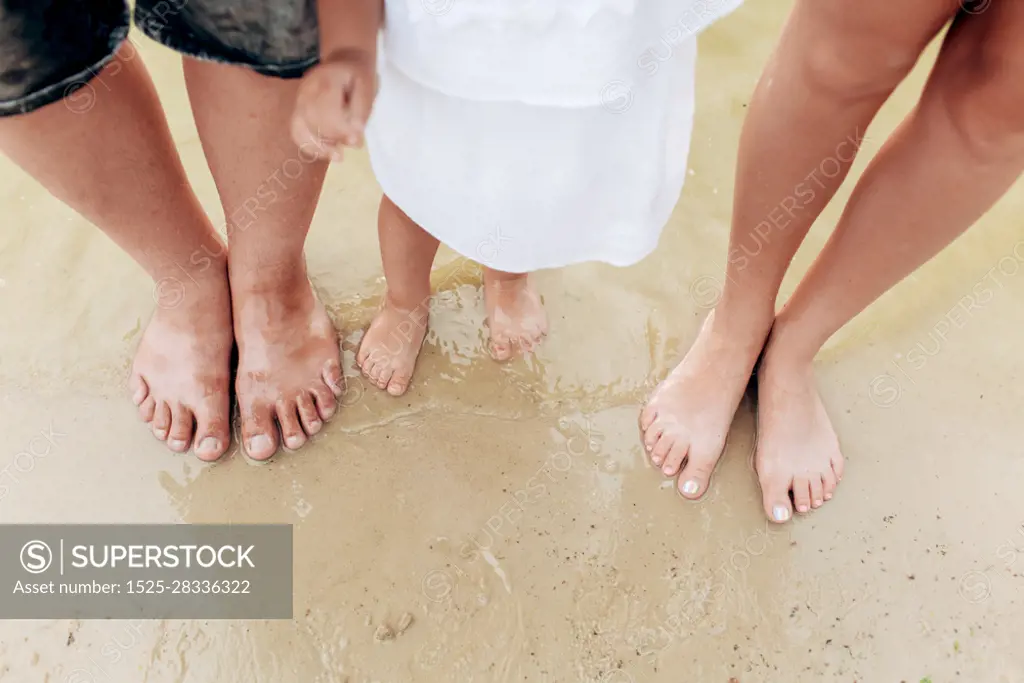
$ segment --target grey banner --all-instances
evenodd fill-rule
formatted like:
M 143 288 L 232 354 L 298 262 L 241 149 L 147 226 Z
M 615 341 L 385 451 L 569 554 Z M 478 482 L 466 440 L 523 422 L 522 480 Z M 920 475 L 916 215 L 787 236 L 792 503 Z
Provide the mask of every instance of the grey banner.
M 76 618 L 81 619 L 197 618 L 204 619 L 291 619 L 293 607 L 292 526 L 286 525 L 0 525 L 0 619 Z

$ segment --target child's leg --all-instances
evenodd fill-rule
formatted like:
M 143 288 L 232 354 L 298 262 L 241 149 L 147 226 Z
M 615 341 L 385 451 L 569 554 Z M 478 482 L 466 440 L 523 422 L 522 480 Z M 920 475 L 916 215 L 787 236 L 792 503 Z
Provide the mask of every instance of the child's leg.
M 532 287 L 526 273 L 509 273 L 485 267 L 483 276 L 485 301 L 490 338 L 490 351 L 495 360 L 508 360 L 518 351 L 529 352 L 546 335 L 548 327 L 547 317 L 540 297 Z
M 430 297 L 430 270 L 439 244 L 438 240 L 421 228 L 384 195 L 381 200 L 378 218 L 378 228 L 383 268 L 387 285 L 387 292 L 380 308 L 365 335 L 357 353 L 357 363 L 365 376 L 392 395 L 400 396 L 407 390 L 427 328 Z

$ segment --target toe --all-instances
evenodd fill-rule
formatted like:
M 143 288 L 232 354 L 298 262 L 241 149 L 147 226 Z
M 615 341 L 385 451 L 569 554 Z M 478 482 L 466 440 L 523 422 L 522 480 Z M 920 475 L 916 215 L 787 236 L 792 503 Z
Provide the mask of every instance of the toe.
M 660 467 L 664 465 L 675 441 L 673 433 L 665 431 L 661 431 L 660 436 L 653 446 L 651 452 L 651 459 L 653 463 Z
M 716 464 L 721 452 L 711 452 L 706 449 L 699 451 L 691 447 L 685 467 L 679 477 L 678 486 L 681 495 L 693 501 L 703 496 L 709 485 Z
M 277 433 L 273 423 L 272 411 L 270 406 L 261 404 L 250 408 L 242 414 L 242 433 L 245 451 L 251 459 L 259 461 L 267 460 L 274 455 L 278 448 Z
M 812 475 L 809 479 L 809 483 L 811 506 L 813 508 L 818 508 L 824 503 L 823 484 L 821 476 L 816 476 Z
M 639 423 L 641 430 L 646 433 L 656 418 L 658 413 L 654 404 L 649 402 L 643 409 L 640 414 Z
M 643 436 L 644 446 L 646 451 L 653 456 L 654 448 L 658 442 L 664 430 L 662 424 L 655 422 L 646 429 Z M 660 461 L 654 463 L 660 465 Z
M 150 395 L 145 398 L 138 408 L 138 412 L 140 419 L 144 422 L 149 423 L 153 420 L 155 412 L 156 402 L 154 398 Z
M 153 433 L 159 440 L 164 441 L 166 440 L 171 424 L 171 410 L 167 403 L 160 401 L 156 405 L 151 426 Z
M 407 391 L 411 378 L 410 373 L 399 371 L 395 371 L 390 380 L 387 386 L 387 392 L 393 396 L 401 396 Z
M 810 510 L 811 500 L 810 483 L 808 477 L 794 477 L 792 491 L 795 508 L 798 513 L 805 513 Z
M 319 432 L 323 425 L 321 418 L 314 402 L 313 396 L 309 392 L 299 396 L 296 403 L 301 424 L 307 435 L 311 436 Z
M 512 343 L 505 336 L 492 336 L 490 344 L 490 349 L 492 357 L 496 360 L 502 361 L 510 359 L 513 353 Z
M 149 395 L 149 386 L 141 376 L 133 374 L 129 381 L 129 386 L 132 393 L 132 401 L 136 406 L 140 406 Z
M 376 383 L 379 389 L 386 389 L 394 373 L 393 365 L 389 364 L 383 367 L 377 376 Z
M 378 379 L 385 366 L 385 362 L 381 360 L 375 360 L 371 358 L 369 364 L 368 362 L 369 367 L 367 375 L 368 379 L 374 384 L 378 384 Z
M 172 451 L 179 453 L 186 452 L 190 447 L 194 430 L 194 417 L 192 411 L 184 405 L 176 404 L 171 408 L 171 425 L 168 433 L 167 444 Z
M 325 365 L 322 372 L 322 377 L 325 384 L 330 389 L 334 396 L 341 396 L 344 392 L 345 387 L 344 376 L 340 363 L 337 360 L 331 359 Z
M 837 485 L 836 477 L 831 467 L 829 467 L 822 474 L 822 488 L 824 500 L 831 500 Z
M 229 406 L 227 393 L 207 397 L 195 410 L 195 415 L 197 426 L 194 447 L 194 453 L 201 460 L 209 462 L 217 460 L 226 452 L 230 442 L 229 417 Z
M 343 393 L 345 389 L 345 382 L 343 377 L 341 382 L 334 385 L 319 385 L 312 387 L 311 392 L 321 420 L 326 421 L 330 419 L 337 411 L 337 403 L 335 391 L 335 387 L 339 387 Z
M 841 481 L 844 473 L 845 465 L 844 459 L 840 456 L 831 459 L 831 466 L 837 483 Z
M 662 441 L 669 440 L 672 444 L 667 453 L 662 466 L 662 473 L 667 476 L 675 476 L 681 469 L 688 454 L 690 445 L 688 440 L 679 435 L 670 436 L 666 434 L 662 436 Z
M 763 474 L 759 476 L 763 499 L 764 510 L 769 520 L 779 524 L 787 522 L 792 518 L 793 512 L 789 494 L 790 479 Z
M 276 414 L 281 430 L 284 446 L 291 450 L 295 450 L 304 445 L 307 439 L 298 418 L 297 409 L 295 400 L 279 400 L 276 407 Z

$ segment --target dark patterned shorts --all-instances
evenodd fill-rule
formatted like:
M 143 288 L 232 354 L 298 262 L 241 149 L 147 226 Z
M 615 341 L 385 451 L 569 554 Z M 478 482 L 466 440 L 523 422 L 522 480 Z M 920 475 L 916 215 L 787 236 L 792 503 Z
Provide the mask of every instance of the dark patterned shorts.
M 0 0 L 0 116 L 23 114 L 68 96 L 95 76 L 127 37 L 131 17 L 125 0 Z M 134 23 L 147 36 L 183 54 L 202 59 L 244 66 L 260 73 L 283 78 L 297 78 L 318 61 L 316 0 L 135 0 Z

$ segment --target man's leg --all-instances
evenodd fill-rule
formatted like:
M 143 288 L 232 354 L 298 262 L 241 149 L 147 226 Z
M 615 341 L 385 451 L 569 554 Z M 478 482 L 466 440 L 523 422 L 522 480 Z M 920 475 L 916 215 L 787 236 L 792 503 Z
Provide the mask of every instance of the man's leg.
M 26 114 L 0 118 L 0 149 L 51 192 L 97 226 L 144 268 L 156 283 L 157 310 L 144 333 L 133 364 L 130 384 L 142 418 L 151 424 L 154 434 L 175 451 L 184 452 L 194 442 L 195 454 L 208 461 L 223 455 L 229 444 L 229 369 L 232 335 L 225 250 L 188 184 L 153 86 L 139 54 L 126 42 L 93 83 L 104 83 Z
M 328 164 L 316 159 L 313 149 L 301 149 L 292 142 L 289 131 L 298 81 L 271 78 L 240 67 L 185 58 L 185 76 L 199 134 L 226 213 L 229 236 L 229 267 L 235 334 L 240 354 L 236 390 L 242 418 L 243 445 L 251 458 L 263 460 L 272 456 L 281 444 L 290 449 L 299 448 L 334 412 L 343 384 L 338 335 L 322 304 L 317 300 L 307 278 L 303 249 Z
M 813 222 L 837 190 L 853 162 L 862 135 L 880 107 L 914 65 L 922 50 L 959 8 L 959 0 L 911 0 L 895 4 L 879 0 L 851 3 L 841 0 L 798 0 L 775 50 L 755 90 L 740 141 L 726 282 L 722 299 L 684 359 L 654 393 L 639 420 L 646 447 L 656 465 L 668 476 L 679 474 L 678 488 L 686 498 L 697 499 L 706 491 L 734 415 L 773 321 L 776 296 L 786 268 Z

